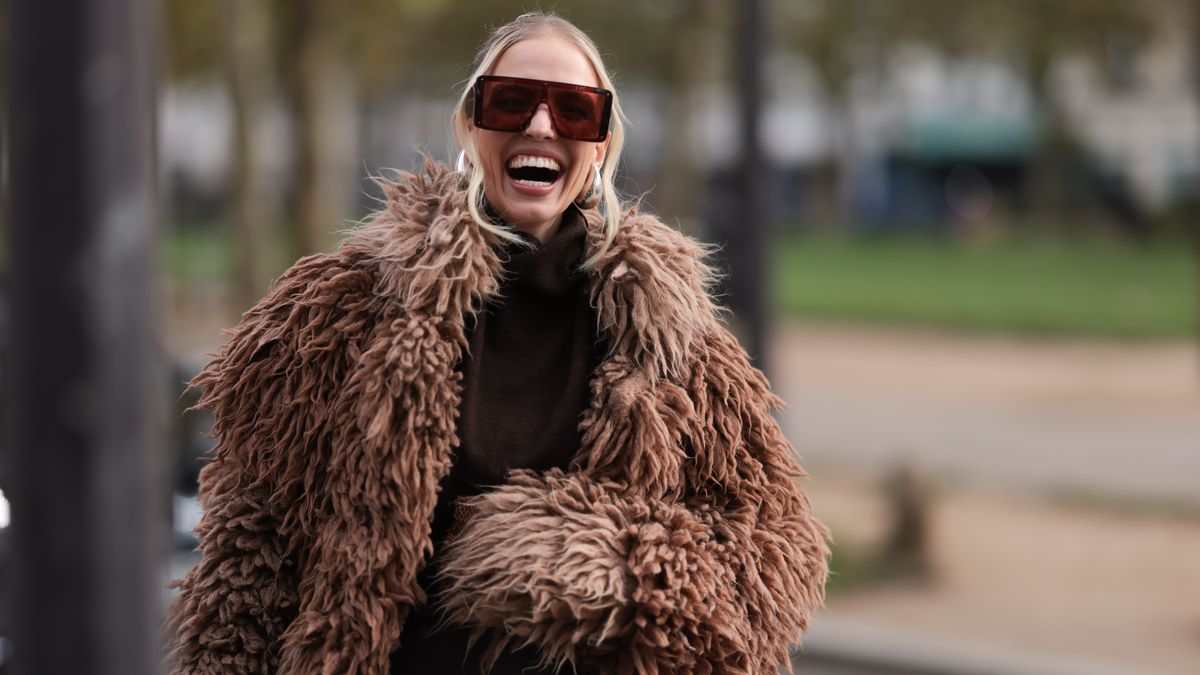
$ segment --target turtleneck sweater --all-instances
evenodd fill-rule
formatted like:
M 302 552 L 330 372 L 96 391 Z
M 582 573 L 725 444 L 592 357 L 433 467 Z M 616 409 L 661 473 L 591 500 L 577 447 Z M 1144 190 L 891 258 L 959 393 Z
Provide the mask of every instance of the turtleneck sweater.
M 434 558 L 418 578 L 426 592 L 432 592 L 442 544 L 454 525 L 454 503 L 461 497 L 479 494 L 503 482 L 509 470 L 566 468 L 580 447 L 579 420 L 588 403 L 588 378 L 604 353 L 596 338 L 596 316 L 588 300 L 585 274 L 578 269 L 586 247 L 586 219 L 574 205 L 568 208 L 556 233 L 545 244 L 522 232 L 517 234 L 535 246 L 529 248 L 508 244 L 500 250 L 504 264 L 500 296 L 483 307 L 467 325 L 468 350 L 458 365 L 463 377 L 458 423 L 459 444 L 450 473 L 442 483 L 432 527 Z M 478 674 L 487 638 L 468 651 L 469 629 L 451 627 L 434 631 L 438 612 L 433 598 L 414 609 L 407 619 L 398 650 L 392 654 L 391 675 Z M 536 652 L 531 648 L 503 654 L 491 671 L 494 675 L 553 673 L 536 669 Z

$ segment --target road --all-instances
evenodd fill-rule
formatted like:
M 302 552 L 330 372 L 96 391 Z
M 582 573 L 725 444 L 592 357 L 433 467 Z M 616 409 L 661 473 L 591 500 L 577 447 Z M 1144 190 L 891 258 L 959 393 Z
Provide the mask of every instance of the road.
M 776 326 L 772 339 L 773 386 L 788 403 L 781 422 L 806 463 L 877 473 L 899 462 L 910 462 L 930 473 L 1006 487 L 1025 487 L 1147 500 L 1200 503 L 1200 366 L 1194 344 L 1155 345 L 970 337 L 932 333 L 825 328 L 793 323 Z

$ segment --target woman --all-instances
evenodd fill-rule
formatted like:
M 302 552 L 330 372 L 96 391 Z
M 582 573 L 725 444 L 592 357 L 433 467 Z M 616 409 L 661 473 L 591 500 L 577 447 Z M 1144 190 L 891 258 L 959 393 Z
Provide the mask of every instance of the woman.
M 647 215 L 621 211 L 612 183 L 623 140 L 622 116 L 607 72 L 591 39 L 560 17 L 529 13 L 498 29 L 484 47 L 452 121 L 463 154 L 460 173 L 427 162 L 422 174 L 383 184 L 388 204 L 333 253 L 301 259 L 245 317 L 222 352 L 196 381 L 215 416 L 216 455 L 201 476 L 201 562 L 183 579 L 170 616 L 177 672 L 302 673 L 517 672 L 568 666 L 582 672 L 699 673 L 775 673 L 823 597 L 828 535 L 795 482 L 803 475 L 769 411 L 780 403 L 721 322 L 706 290 L 713 277 L 700 246 Z

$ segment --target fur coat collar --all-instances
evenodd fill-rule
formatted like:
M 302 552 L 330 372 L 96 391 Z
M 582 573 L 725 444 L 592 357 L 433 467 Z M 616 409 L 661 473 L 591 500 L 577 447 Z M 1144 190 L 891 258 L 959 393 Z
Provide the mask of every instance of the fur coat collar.
M 215 456 L 201 474 L 200 563 L 179 583 L 168 624 L 174 673 L 383 673 L 411 607 L 428 600 L 415 577 L 433 552 L 429 535 L 439 482 L 453 461 L 466 318 L 499 292 L 501 265 L 494 239 L 468 216 L 461 177 L 429 162 L 420 173 L 382 182 L 386 204 L 334 252 L 297 261 L 231 333 L 230 340 L 195 382 L 214 415 Z M 828 532 L 815 518 L 796 480 L 804 475 L 769 411 L 780 403 L 721 322 L 707 290 L 714 276 L 700 245 L 648 216 L 629 210 L 614 240 L 589 272 L 588 290 L 610 353 L 591 375 L 591 401 L 581 420 L 582 444 L 568 472 L 512 472 L 506 484 L 469 501 L 474 515 L 446 549 L 437 593 L 446 621 L 468 625 L 496 653 L 505 646 L 535 645 L 546 664 L 570 662 L 583 671 L 658 673 L 774 673 L 820 603 L 827 569 Z M 594 214 L 589 219 L 589 257 L 598 250 L 602 234 Z

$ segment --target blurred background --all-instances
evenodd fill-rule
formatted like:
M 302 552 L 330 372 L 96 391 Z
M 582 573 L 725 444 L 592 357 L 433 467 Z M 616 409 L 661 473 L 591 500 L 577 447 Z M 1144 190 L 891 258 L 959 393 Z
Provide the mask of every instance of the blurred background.
M 737 327 L 788 406 L 779 419 L 812 475 L 806 486 L 836 541 L 828 601 L 796 663 L 812 673 L 1200 673 L 1200 361 L 1196 342 L 1200 198 L 1200 0 L 779 0 L 763 3 L 759 32 L 746 34 L 742 3 L 711 0 L 560 2 L 548 7 L 589 31 L 608 60 L 630 122 L 619 186 L 682 231 L 726 246 Z M 161 201 L 155 226 L 162 343 L 171 372 L 168 423 L 176 548 L 162 580 L 180 577 L 194 561 L 195 475 L 208 444 L 204 415 L 182 412 L 193 399 L 181 386 L 222 343 L 222 335 L 296 257 L 336 246 L 338 235 L 377 206 L 372 174 L 417 166 L 421 151 L 451 161 L 448 113 L 488 30 L 533 7 L 528 2 L 431 0 L 163 0 L 159 20 L 156 165 Z M 761 152 L 745 153 L 747 95 L 751 113 Z M 761 87 L 746 89 L 745 59 L 760 64 Z M 750 224 L 743 218 L 746 177 L 758 199 Z M 761 291 L 735 285 L 763 269 Z M 0 498 L 0 532 L 10 517 Z

